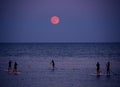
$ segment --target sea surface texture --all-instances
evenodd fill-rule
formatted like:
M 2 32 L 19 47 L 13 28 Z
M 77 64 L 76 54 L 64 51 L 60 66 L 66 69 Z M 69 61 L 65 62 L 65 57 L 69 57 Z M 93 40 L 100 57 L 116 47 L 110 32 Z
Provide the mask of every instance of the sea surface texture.
M 0 87 L 120 87 L 120 43 L 0 43 Z M 12 60 L 12 71 L 14 67 L 14 62 L 17 62 L 18 65 L 17 68 L 19 72 L 18 74 L 10 73 L 7 71 L 8 67 L 8 64 L 9 60 Z M 109 61 L 111 65 L 110 69 L 111 69 L 110 77 L 106 75 L 106 63 Z M 97 76 L 96 73 L 96 63 L 99 62 L 100 66 L 101 76 Z M 51 63 L 52 58 L 55 62 L 55 68 L 53 71 Z

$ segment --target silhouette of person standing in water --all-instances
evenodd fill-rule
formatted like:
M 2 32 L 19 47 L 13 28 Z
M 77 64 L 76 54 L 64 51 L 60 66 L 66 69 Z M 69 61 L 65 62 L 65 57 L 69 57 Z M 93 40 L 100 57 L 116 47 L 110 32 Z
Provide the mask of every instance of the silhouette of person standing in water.
M 13 61 L 9 60 L 8 65 L 8 71 L 9 73 L 12 69 L 12 62 Z
M 108 75 L 110 75 L 110 62 L 107 62 L 106 67 L 107 76 Z
M 55 63 L 53 59 L 52 59 L 51 63 L 54 70 L 55 67 Z
M 96 72 L 97 70 L 97 75 L 100 75 L 100 66 L 99 62 L 97 62 L 96 67 L 97 67 Z
M 15 61 L 14 65 L 14 69 L 13 72 L 17 72 L 17 65 L 18 65 Z

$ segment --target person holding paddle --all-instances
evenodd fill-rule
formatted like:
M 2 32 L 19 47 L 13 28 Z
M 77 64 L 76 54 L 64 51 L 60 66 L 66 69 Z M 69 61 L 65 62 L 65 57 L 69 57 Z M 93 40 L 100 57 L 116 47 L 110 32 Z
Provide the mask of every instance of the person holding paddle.
M 100 75 L 100 66 L 99 62 L 97 62 L 96 67 L 97 67 L 96 72 L 97 70 L 97 75 Z
M 13 72 L 17 72 L 17 65 L 18 65 L 15 61 L 14 65 L 14 69 Z
M 53 59 L 52 60 L 50 64 L 52 64 L 53 70 L 55 67 L 55 63 Z
M 11 72 L 12 68 L 12 62 L 13 61 L 9 60 L 8 65 L 8 72 Z
M 106 69 L 107 75 L 110 75 L 110 62 L 108 61 L 106 65 Z

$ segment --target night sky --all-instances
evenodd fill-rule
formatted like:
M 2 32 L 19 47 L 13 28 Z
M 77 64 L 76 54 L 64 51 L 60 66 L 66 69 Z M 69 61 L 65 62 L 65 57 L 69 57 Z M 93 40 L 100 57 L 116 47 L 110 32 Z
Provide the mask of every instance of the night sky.
M 0 0 L 0 42 L 120 42 L 120 0 Z M 60 23 L 55 25 L 50 22 L 51 17 L 55 15 L 60 18 Z

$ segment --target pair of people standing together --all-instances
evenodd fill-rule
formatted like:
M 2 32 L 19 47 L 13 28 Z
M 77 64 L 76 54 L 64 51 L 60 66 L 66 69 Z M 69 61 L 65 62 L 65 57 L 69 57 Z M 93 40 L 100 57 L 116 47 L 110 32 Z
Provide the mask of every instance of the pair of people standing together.
M 8 64 L 8 71 L 11 72 L 12 70 L 12 61 L 10 60 Z M 15 61 L 14 66 L 13 72 L 17 72 L 17 65 L 18 65 Z
M 110 62 L 107 62 L 106 67 L 106 71 L 107 75 L 110 75 Z M 101 63 L 97 62 L 96 67 L 97 67 L 96 72 L 97 70 L 97 75 L 100 75 L 101 71 L 100 70 L 100 64 Z

